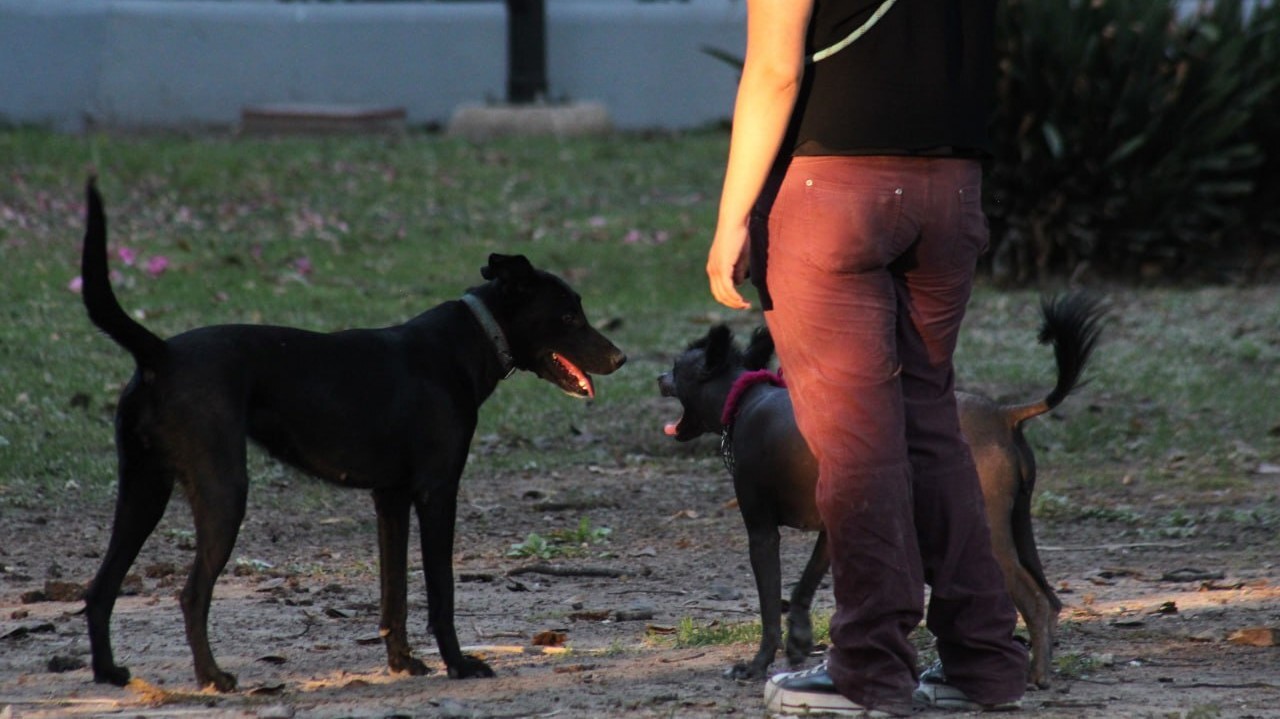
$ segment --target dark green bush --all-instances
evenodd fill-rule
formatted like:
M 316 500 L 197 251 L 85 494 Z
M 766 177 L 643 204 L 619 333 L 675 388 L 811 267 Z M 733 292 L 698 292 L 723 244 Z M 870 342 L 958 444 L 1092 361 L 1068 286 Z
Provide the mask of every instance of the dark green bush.
M 1280 11 L 1274 2 L 1256 7 L 1248 0 L 1219 0 L 1194 12 L 1180 12 L 1180 0 L 1010 0 L 1001 4 L 998 109 L 992 124 L 997 153 L 988 174 L 988 211 L 992 221 L 991 271 L 997 279 L 1019 284 L 1088 269 L 1107 275 L 1169 279 L 1226 271 L 1246 264 L 1247 250 L 1274 251 L 1280 226 L 1280 31 Z

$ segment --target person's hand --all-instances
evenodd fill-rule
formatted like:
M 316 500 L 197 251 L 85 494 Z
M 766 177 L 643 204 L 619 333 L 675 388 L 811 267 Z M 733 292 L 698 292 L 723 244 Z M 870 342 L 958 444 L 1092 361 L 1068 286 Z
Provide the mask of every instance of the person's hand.
M 749 249 L 747 228 L 744 226 L 728 230 L 718 229 L 709 252 L 706 269 L 712 294 L 719 303 L 733 309 L 748 309 L 752 305 L 742 297 L 736 287 L 747 278 L 749 267 Z

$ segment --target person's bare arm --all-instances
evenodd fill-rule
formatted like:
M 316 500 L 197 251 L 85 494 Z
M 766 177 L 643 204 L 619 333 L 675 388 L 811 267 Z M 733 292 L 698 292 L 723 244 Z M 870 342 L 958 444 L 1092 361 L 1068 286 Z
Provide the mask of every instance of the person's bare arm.
M 775 160 L 795 104 L 804 68 L 804 42 L 813 0 L 748 0 L 746 56 L 735 104 L 729 154 L 720 203 L 717 225 L 706 268 L 712 294 L 718 302 L 734 309 L 745 309 L 751 306 L 736 289 L 748 272 L 747 230 L 749 214 L 760 193 Z

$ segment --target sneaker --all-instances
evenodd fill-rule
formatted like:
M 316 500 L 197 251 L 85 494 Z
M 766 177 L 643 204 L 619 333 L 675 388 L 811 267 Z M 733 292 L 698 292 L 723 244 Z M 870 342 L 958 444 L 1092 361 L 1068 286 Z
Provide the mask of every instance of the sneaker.
M 934 708 L 956 711 L 979 711 L 988 712 L 1015 711 L 1021 708 L 1021 700 L 995 704 L 982 704 L 971 699 L 961 690 L 948 684 L 940 662 L 936 662 L 921 674 L 918 686 L 913 693 L 913 699 L 916 704 Z
M 864 707 L 848 699 L 837 691 L 827 671 L 827 664 L 823 663 L 807 670 L 779 674 L 775 675 L 766 683 L 764 693 L 767 711 L 775 714 L 794 715 L 828 715 L 862 717 L 890 717 L 894 715 Z

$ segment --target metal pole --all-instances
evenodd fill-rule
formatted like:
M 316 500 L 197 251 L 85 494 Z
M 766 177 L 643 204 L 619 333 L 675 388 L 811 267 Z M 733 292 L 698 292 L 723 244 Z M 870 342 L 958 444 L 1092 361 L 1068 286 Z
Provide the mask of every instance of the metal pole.
M 508 72 L 507 101 L 512 104 L 530 104 L 546 97 L 547 91 L 545 24 L 545 0 L 505 0 L 508 17 Z

